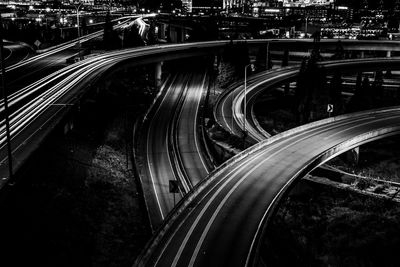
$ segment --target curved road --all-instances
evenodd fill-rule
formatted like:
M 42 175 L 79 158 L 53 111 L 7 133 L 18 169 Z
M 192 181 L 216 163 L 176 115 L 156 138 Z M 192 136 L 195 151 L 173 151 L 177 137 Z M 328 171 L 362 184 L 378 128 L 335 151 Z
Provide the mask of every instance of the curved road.
M 8 66 L 15 65 L 24 61 L 28 58 L 34 54 L 34 52 L 32 48 L 28 45 L 24 43 L 16 43 L 12 42 L 4 41 L 4 49 L 5 55 L 4 60 L 5 65 Z
M 373 140 L 400 133 L 400 109 L 396 108 L 375 112 L 367 112 L 334 118 L 305 126 L 282 134 L 262 142 L 238 155 L 218 169 L 190 195 L 186 199 L 177 210 L 178 211 L 159 233 L 144 255 L 137 262 L 136 266 L 251 266 L 256 261 L 255 257 L 265 224 L 273 212 L 279 200 L 295 181 L 326 161 L 352 148 Z
M 150 207 L 148 211 L 153 230 L 158 227 L 182 196 L 191 190 L 193 186 L 208 175 L 210 168 L 203 156 L 203 151 L 197 128 L 198 114 L 204 93 L 208 86 L 206 82 L 207 74 L 203 73 L 181 73 L 176 75 L 164 84 L 162 90 L 166 92 L 159 102 L 154 111 L 150 111 L 150 116 L 146 131 L 141 135 L 145 136 L 140 141 L 145 144 L 144 151 L 140 151 L 144 155 L 145 165 L 141 178 L 147 204 Z M 177 180 L 180 185 L 180 195 L 175 196 L 169 192 L 169 180 Z
M 66 66 L 66 60 L 71 57 L 78 54 L 79 51 L 77 46 L 78 40 L 82 45 L 91 40 L 99 37 L 103 35 L 104 29 L 96 32 L 88 34 L 79 38 L 42 50 L 38 50 L 39 54 L 29 57 L 30 54 L 27 56 L 25 51 L 21 57 L 17 51 L 23 51 L 22 49 L 16 51 L 14 47 L 10 47 L 10 51 L 14 54 L 13 50 L 17 55 L 19 60 L 15 61 L 16 60 L 5 61 L 6 65 L 6 73 L 7 73 L 5 81 L 9 94 L 14 92 L 37 81 L 40 78 L 42 78 Z M 115 25 L 114 29 L 123 27 L 129 24 L 132 19 L 135 19 L 142 16 L 139 15 L 135 16 L 130 16 L 117 19 L 112 22 L 122 21 L 122 23 Z M 149 14 L 143 16 L 153 16 Z
M 247 140 L 253 143 L 259 142 L 271 136 L 260 127 L 255 119 L 253 109 L 253 105 L 259 95 L 267 90 L 275 89 L 275 86 L 284 82 L 292 81 L 298 76 L 299 66 L 294 66 L 260 73 L 249 78 L 247 85 L 247 107 L 246 130 L 248 134 Z M 244 92 L 244 87 L 243 82 L 238 82 L 231 90 L 224 93 L 220 98 L 215 106 L 214 115 L 218 123 L 225 129 L 238 136 L 242 136 L 244 124 L 244 114 L 243 110 Z M 329 72 L 339 69 L 343 71 L 355 69 L 367 71 L 381 68 L 385 71 L 387 68 L 396 69 L 400 69 L 400 58 L 375 58 L 373 59 L 363 59 L 321 62 L 320 64 Z

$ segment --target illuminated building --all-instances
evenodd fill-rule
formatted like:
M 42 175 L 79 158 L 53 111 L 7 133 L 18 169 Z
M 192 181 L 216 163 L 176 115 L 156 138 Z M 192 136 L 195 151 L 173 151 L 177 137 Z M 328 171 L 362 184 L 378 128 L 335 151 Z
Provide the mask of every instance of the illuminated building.
M 192 0 L 182 0 L 182 7 L 184 11 L 191 13 L 192 11 Z

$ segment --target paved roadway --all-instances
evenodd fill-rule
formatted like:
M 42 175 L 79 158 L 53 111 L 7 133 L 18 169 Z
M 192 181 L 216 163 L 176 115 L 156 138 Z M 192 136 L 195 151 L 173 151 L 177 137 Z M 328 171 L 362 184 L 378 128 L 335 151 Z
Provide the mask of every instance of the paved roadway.
M 69 106 L 77 103 L 81 97 L 100 76 L 117 65 L 124 62 L 135 65 L 158 62 L 161 58 L 165 59 L 193 55 L 199 52 L 193 51 L 193 47 L 198 48 L 204 53 L 208 53 L 209 49 L 213 49 L 215 44 L 211 42 L 206 43 L 182 44 L 143 47 L 110 52 L 74 64 L 52 73 L 9 95 L 11 128 L 14 165 L 15 172 L 40 144 L 57 122 L 59 122 L 71 107 Z M 5 150 L 5 133 L 4 118 L 0 122 L 0 188 L 4 186 L 8 180 L 7 163 Z M 0 99 L 0 117 L 4 117 L 4 107 Z
M 150 112 L 149 122 L 145 123 L 146 129 L 140 142 L 145 143 L 145 151 L 141 151 L 145 159 L 145 170 L 142 174 L 142 185 L 144 189 L 147 206 L 152 207 L 148 210 L 151 223 L 153 229 L 157 228 L 183 195 L 190 191 L 193 186 L 208 175 L 209 167 L 203 156 L 203 150 L 199 138 L 197 121 L 201 103 L 207 86 L 206 80 L 208 76 L 206 72 L 198 73 L 179 73 L 165 83 L 161 90 L 165 92 L 163 96 Z M 169 180 L 178 180 L 181 193 L 174 196 L 169 191 Z
M 40 77 L 42 77 L 64 66 L 66 59 L 77 54 L 76 39 L 53 48 L 43 50 L 41 54 L 30 58 L 18 64 L 7 67 L 8 76 L 6 80 L 11 93 L 18 89 L 28 85 Z M 344 49 L 353 50 L 386 51 L 400 51 L 400 47 L 396 41 L 366 41 L 344 40 L 342 42 Z M 252 46 L 260 46 L 270 43 L 271 49 L 276 48 L 280 50 L 287 48 L 293 50 L 309 49 L 313 44 L 312 40 L 302 39 L 285 39 L 281 40 L 273 39 L 262 39 L 258 40 L 247 40 L 247 43 Z M 337 40 L 321 40 L 321 46 L 325 49 L 335 49 Z M 129 19 L 133 19 L 139 17 L 152 17 L 156 15 L 148 14 L 119 18 L 118 20 L 127 19 L 124 22 L 114 27 L 124 27 L 125 23 L 129 23 Z M 222 48 L 231 41 L 216 41 L 207 43 L 211 46 L 216 49 Z M 100 36 L 103 31 L 99 31 L 80 38 L 82 43 Z M 193 48 L 204 48 L 204 45 L 193 45 Z
M 398 134 L 400 130 L 400 108 L 373 113 L 367 112 L 326 120 L 264 141 L 235 157 L 213 173 L 208 179 L 200 184 L 195 192 L 189 195 L 178 209 L 178 213 L 161 229 L 144 255 L 138 259 L 137 266 L 251 266 L 256 259 L 255 257 L 265 224 L 273 213 L 279 200 L 294 182 L 319 165 L 345 151 L 366 142 L 394 134 Z
M 102 36 L 104 30 L 98 31 L 67 42 L 44 50 L 38 50 L 40 53 L 34 56 L 27 57 L 23 60 L 6 62 L 6 80 L 5 78 L 8 93 L 13 93 L 20 89 L 33 83 L 39 79 L 44 77 L 66 66 L 67 66 L 66 60 L 71 57 L 79 53 L 77 44 L 79 39 L 83 50 L 86 42 Z M 129 17 L 119 18 L 113 22 L 120 21 L 123 22 L 114 26 L 115 29 L 126 26 L 133 19 L 134 19 L 140 16 L 130 16 Z
M 248 79 L 247 94 L 247 110 L 246 129 L 248 132 L 248 136 L 247 140 L 252 143 L 256 143 L 271 136 L 259 126 L 253 111 L 253 105 L 259 95 L 267 90 L 273 90 L 277 84 L 281 84 L 286 81 L 292 81 L 298 76 L 299 66 L 294 66 L 260 73 L 252 76 Z M 215 106 L 214 113 L 216 120 L 221 126 L 238 136 L 242 136 L 244 121 L 243 103 L 244 99 L 244 87 L 243 82 L 237 82 L 225 93 L 221 97 Z M 320 64 L 329 72 L 339 69 L 343 71 L 362 70 L 366 71 L 380 69 L 400 69 L 400 58 L 376 58 L 374 59 L 363 59 L 321 62 Z
M 5 66 L 9 66 L 17 64 L 25 60 L 34 54 L 34 50 L 28 45 L 24 43 L 18 43 L 14 42 L 4 41 L 4 60 Z

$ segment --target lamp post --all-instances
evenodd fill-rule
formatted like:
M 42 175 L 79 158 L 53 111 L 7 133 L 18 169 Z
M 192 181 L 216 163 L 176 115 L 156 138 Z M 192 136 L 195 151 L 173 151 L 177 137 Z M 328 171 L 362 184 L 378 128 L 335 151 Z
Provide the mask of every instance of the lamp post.
M 81 46 L 80 39 L 80 35 L 79 18 L 79 10 L 82 5 L 82 2 L 75 2 L 74 5 L 76 9 L 77 26 L 77 35 L 78 33 L 77 37 L 78 41 L 77 43 L 78 47 L 78 56 L 80 60 L 81 58 L 80 50 Z
M 243 127 L 243 131 L 244 141 L 246 137 L 246 126 L 247 108 L 247 69 L 250 65 L 253 69 L 254 65 L 252 64 L 248 64 L 247 66 L 246 64 L 244 71 L 245 71 L 244 84 L 244 114 Z
M 78 37 L 79 47 L 80 45 L 80 39 L 79 41 L 80 36 L 79 21 L 79 10 L 82 5 L 82 3 L 80 2 L 76 3 L 78 4 L 74 4 L 74 5 L 76 9 L 77 26 L 78 33 Z
M 0 54 L 1 76 L 1 83 L 4 105 L 5 120 L 6 132 L 6 140 L 7 144 L 8 160 L 9 180 L 11 185 L 14 183 L 13 178 L 13 169 L 12 152 L 11 141 L 10 124 L 9 120 L 8 99 L 8 94 L 5 85 L 5 70 L 4 61 L 3 28 L 2 21 L 0 15 Z
M 269 47 L 270 43 L 268 40 L 267 45 L 266 60 L 266 70 L 269 70 L 269 59 L 270 61 L 269 54 Z
M 308 33 L 308 17 L 306 17 L 305 20 L 305 38 L 308 38 L 307 31 Z

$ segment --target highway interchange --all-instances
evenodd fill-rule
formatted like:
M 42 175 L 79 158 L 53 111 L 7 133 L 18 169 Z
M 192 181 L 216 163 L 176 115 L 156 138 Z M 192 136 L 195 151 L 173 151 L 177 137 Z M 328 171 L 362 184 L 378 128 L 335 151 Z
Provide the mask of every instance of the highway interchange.
M 293 81 L 297 78 L 299 71 L 299 66 L 282 68 L 272 71 L 262 72 L 252 76 L 248 82 L 247 91 L 247 95 L 246 130 L 248 134 L 247 138 L 249 142 L 256 143 L 270 137 L 270 134 L 261 128 L 255 117 L 253 108 L 255 102 L 259 96 L 267 90 L 271 90 L 283 83 Z M 214 112 L 216 120 L 223 128 L 238 136 L 243 136 L 244 114 L 243 110 L 244 92 L 244 86 L 241 84 L 237 84 L 230 89 L 224 92 L 214 107 Z M 355 68 L 360 71 L 364 71 L 393 69 L 399 69 L 400 65 L 400 58 L 368 58 L 366 59 L 355 59 L 346 60 L 321 62 L 319 65 L 325 68 L 328 73 L 332 73 L 339 68 L 342 72 L 349 71 Z
M 198 115 L 207 85 L 207 72 L 198 74 L 184 73 L 169 78 L 163 86 L 163 93 L 148 120 L 149 126 L 146 136 L 146 156 L 153 197 L 158 206 L 154 216 L 162 218 L 155 225 L 163 224 L 137 262 L 137 266 L 248 266 L 254 263 L 262 232 L 280 199 L 294 182 L 322 163 L 345 151 L 364 143 L 398 133 L 400 124 L 399 108 L 360 113 L 329 119 L 301 127 L 260 142 L 222 165 L 210 173 L 212 167 L 205 158 L 206 153 L 202 148 L 198 125 Z M 13 156 L 16 160 L 15 169 L 19 168 L 30 154 L 36 149 L 51 130 L 97 79 L 122 62 L 135 59 L 137 64 L 156 62 L 162 57 L 208 53 L 224 47 L 229 42 L 217 41 L 200 43 L 157 46 L 117 51 L 84 60 L 48 75 L 10 93 L 11 125 Z M 230 124 L 226 118 L 233 117 L 236 125 L 231 129 L 233 133 L 240 133 L 243 117 L 241 107 L 241 87 L 223 101 L 222 107 L 216 114 L 229 130 Z M 252 101 L 260 84 L 278 82 L 272 78 L 293 79 L 296 75 L 297 69 L 290 67 L 275 73 L 262 73 L 250 81 L 248 101 Z M 399 59 L 366 60 L 330 63 L 332 69 L 344 66 L 374 68 L 379 64 L 386 66 L 399 66 Z M 3 119 L 0 130 L 0 148 L 2 187 L 7 183 L 5 145 L 5 132 Z M 177 207 L 173 207 L 172 197 L 168 191 L 168 180 L 178 179 L 182 184 L 182 198 Z M 248 119 L 255 130 L 251 135 L 257 142 L 267 137 L 259 132 L 249 104 Z M 8 68 L 9 73 L 14 70 L 24 73 L 23 66 L 35 67 L 34 62 Z M 252 40 L 249 44 L 261 44 L 267 41 Z M 179 163 L 174 162 L 174 157 L 180 157 Z M 388 43 L 393 51 L 394 44 Z M 174 155 L 171 165 L 171 151 Z M 180 166 L 177 175 L 176 166 Z

